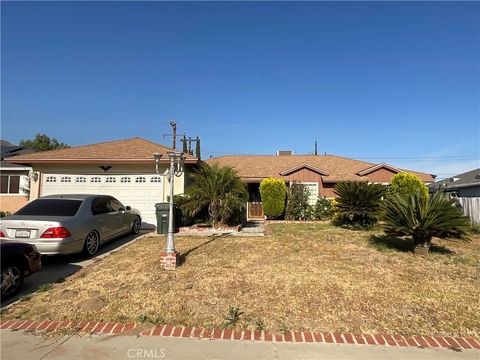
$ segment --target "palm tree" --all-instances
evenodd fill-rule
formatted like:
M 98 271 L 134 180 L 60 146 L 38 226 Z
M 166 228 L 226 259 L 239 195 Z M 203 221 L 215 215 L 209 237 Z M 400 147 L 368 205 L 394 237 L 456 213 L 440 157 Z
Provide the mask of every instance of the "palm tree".
M 385 194 L 386 190 L 385 186 L 378 184 L 356 181 L 348 181 L 346 182 L 340 182 L 335 185 L 334 191 L 337 195 L 335 208 L 336 216 L 336 223 L 342 226 L 364 229 L 372 226 L 376 223 L 382 212 L 382 198 Z
M 219 223 L 226 224 L 234 214 L 245 207 L 247 196 L 247 190 L 246 185 L 238 176 L 233 168 L 229 167 L 221 167 L 216 164 L 210 166 L 205 163 L 201 163 L 200 167 L 193 172 L 193 183 L 187 190 L 183 208 L 189 212 L 192 217 L 198 214 L 207 207 L 214 227 Z
M 445 197 L 442 192 L 438 192 L 428 198 L 420 194 L 416 194 L 406 198 L 396 194 L 389 196 L 385 203 L 385 221 L 384 228 L 386 233 L 398 236 L 411 236 L 413 240 L 415 252 L 428 253 L 432 237 L 448 239 L 462 239 L 467 240 L 466 235 L 470 225 L 470 221 L 455 205 L 455 199 Z

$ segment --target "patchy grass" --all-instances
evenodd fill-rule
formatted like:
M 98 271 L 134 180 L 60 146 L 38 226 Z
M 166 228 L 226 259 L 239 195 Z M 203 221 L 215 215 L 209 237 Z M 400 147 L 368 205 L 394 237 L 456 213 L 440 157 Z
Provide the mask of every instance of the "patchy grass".
M 51 290 L 52 288 L 53 287 L 51 283 L 45 283 L 41 285 L 40 285 L 37 291 L 38 292 L 45 292 Z
M 20 303 L 4 316 L 9 319 L 18 316 L 35 319 L 73 320 L 92 319 L 123 322 L 132 321 L 162 322 L 210 328 L 225 325 L 226 315 L 231 315 L 230 325 L 237 328 L 282 331 L 299 329 L 323 331 L 343 331 L 377 333 L 467 335 L 480 337 L 480 235 L 472 235 L 472 241 L 467 243 L 434 240 L 435 245 L 427 259 L 416 256 L 409 252 L 409 239 L 387 238 L 379 231 L 361 232 L 336 228 L 326 224 L 270 224 L 273 236 L 247 238 L 227 236 L 218 238 L 194 237 L 177 237 L 177 248 L 185 257 L 183 265 L 175 271 L 161 271 L 159 257 L 165 241 L 164 237 L 145 238 L 120 251 L 105 258 L 80 275 L 75 275 L 46 292 L 34 294 L 29 300 Z M 76 306 L 83 300 L 101 298 L 107 304 L 96 310 L 86 310 Z M 232 308 L 240 310 L 232 314 Z

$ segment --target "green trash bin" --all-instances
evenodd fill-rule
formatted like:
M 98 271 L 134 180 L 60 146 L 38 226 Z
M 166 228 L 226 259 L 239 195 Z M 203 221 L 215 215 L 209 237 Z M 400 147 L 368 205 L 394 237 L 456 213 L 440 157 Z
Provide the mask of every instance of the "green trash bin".
M 168 234 L 169 212 L 169 208 L 170 204 L 168 203 L 159 203 L 155 204 L 156 211 L 157 227 L 157 234 Z

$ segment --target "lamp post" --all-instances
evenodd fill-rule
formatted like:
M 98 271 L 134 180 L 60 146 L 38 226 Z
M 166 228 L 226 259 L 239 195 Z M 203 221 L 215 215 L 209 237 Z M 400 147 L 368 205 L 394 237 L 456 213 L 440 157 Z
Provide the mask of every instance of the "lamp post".
M 168 176 L 170 186 L 169 209 L 169 219 L 167 241 L 166 248 L 161 257 L 161 264 L 164 269 L 175 269 L 178 262 L 177 259 L 177 252 L 175 251 L 174 238 L 174 199 L 173 201 L 174 193 L 174 181 L 175 177 L 180 177 L 184 171 L 184 163 L 185 157 L 182 152 L 172 151 L 167 153 L 170 162 L 170 166 L 166 171 L 162 173 L 159 168 L 159 164 L 162 154 L 156 152 L 154 155 L 156 166 L 156 173 L 161 175 Z

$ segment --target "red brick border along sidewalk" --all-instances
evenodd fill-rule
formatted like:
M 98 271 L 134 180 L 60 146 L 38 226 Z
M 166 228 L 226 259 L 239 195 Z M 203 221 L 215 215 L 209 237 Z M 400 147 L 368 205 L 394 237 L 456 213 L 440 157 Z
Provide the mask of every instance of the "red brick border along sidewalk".
M 382 334 L 336 333 L 305 332 L 291 331 L 281 334 L 274 334 L 264 331 L 253 331 L 249 330 L 237 331 L 230 329 L 215 329 L 211 330 L 198 327 L 188 327 L 169 325 L 157 325 L 141 331 L 139 336 L 156 336 L 213 339 L 286 342 L 297 343 L 324 343 L 391 346 L 407 347 L 469 349 L 475 349 L 480 350 L 480 341 L 471 337 L 433 336 L 409 336 Z M 0 329 L 33 331 L 38 332 L 45 332 L 64 329 L 70 329 L 85 333 L 96 334 L 119 334 L 132 331 L 141 325 L 132 323 L 124 324 L 93 321 L 52 321 L 48 320 L 36 321 L 22 319 L 20 320 L 6 320 L 0 321 Z

